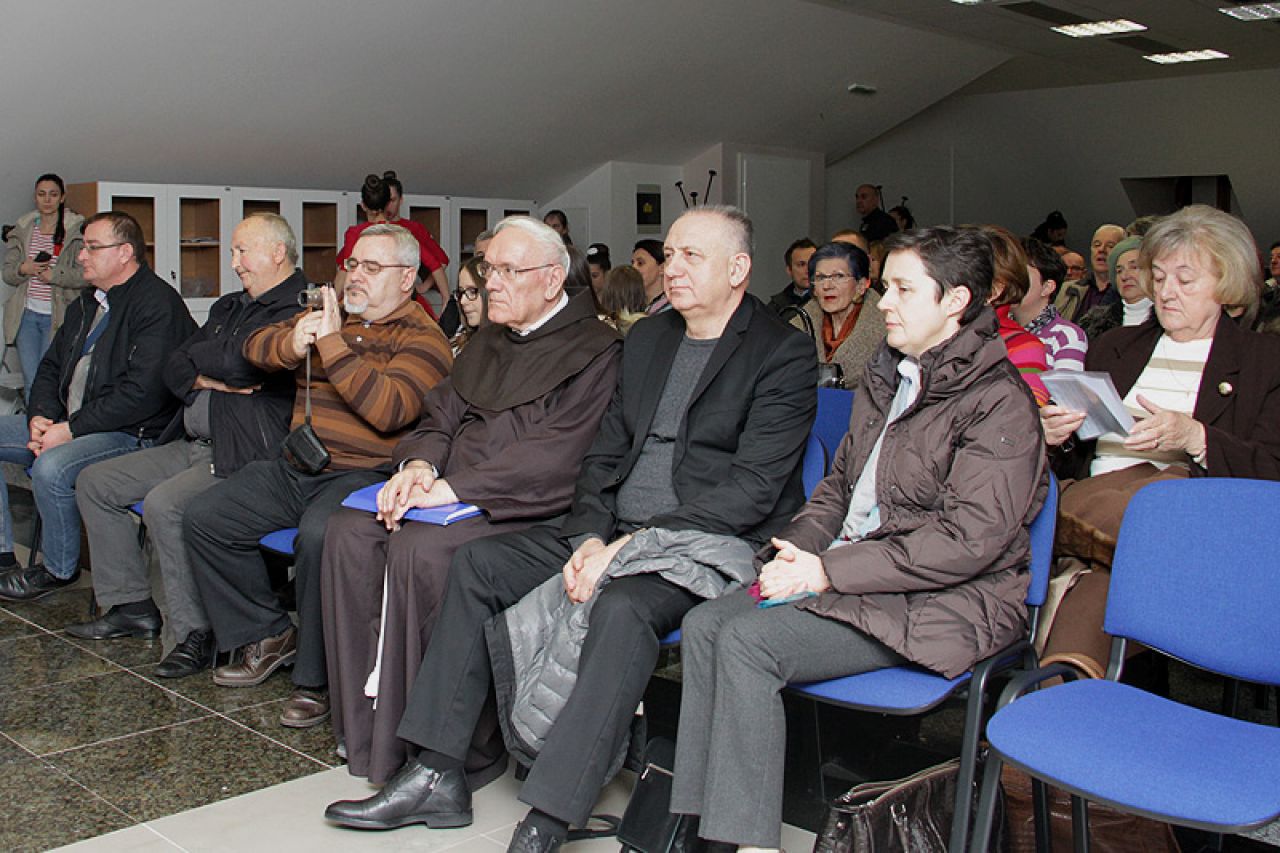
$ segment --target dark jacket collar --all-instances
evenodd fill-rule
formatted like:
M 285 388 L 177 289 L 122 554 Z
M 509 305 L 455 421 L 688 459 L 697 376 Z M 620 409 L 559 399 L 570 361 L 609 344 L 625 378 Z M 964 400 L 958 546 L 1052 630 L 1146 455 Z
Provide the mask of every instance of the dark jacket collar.
M 253 300 L 260 304 L 269 307 L 275 307 L 283 303 L 297 304 L 297 294 L 309 284 L 301 268 L 296 268 L 289 276 Z

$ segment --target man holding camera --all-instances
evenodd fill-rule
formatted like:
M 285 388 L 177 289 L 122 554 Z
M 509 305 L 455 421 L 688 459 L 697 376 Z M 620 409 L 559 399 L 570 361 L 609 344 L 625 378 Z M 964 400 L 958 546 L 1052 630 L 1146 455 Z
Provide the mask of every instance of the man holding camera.
M 294 692 L 284 709 L 281 722 L 311 718 L 318 691 L 326 682 L 319 584 L 320 559 L 327 519 L 350 492 L 388 477 L 393 447 L 418 421 L 426 392 L 449 373 L 453 361 L 447 340 L 436 324 L 410 300 L 420 251 L 415 237 L 399 226 L 380 224 L 365 230 L 345 264 L 348 277 L 341 308 L 333 288 L 321 288 L 321 306 L 297 317 L 256 331 L 247 341 L 243 353 L 249 362 L 266 371 L 293 371 L 298 387 L 285 454 L 271 461 L 255 462 L 209 490 L 187 513 L 184 528 L 193 572 L 220 651 L 243 650 L 236 660 L 214 671 L 215 684 L 241 688 L 262 683 L 279 667 L 294 662 Z M 267 532 L 295 526 L 300 530 L 295 545 L 296 594 L 300 628 L 296 630 L 272 589 L 257 542 Z
M 145 497 L 144 520 L 160 566 L 168 617 L 178 644 L 154 670 L 159 677 L 184 677 L 209 667 L 213 661 L 213 636 L 188 564 L 182 524 L 188 506 L 211 486 L 253 461 L 274 459 L 288 430 L 295 386 L 287 372 L 267 373 L 247 362 L 242 347 L 252 331 L 296 315 L 301 309 L 298 296 L 306 287 L 305 277 L 298 267 L 296 238 L 288 222 L 276 214 L 258 213 L 245 218 L 232 233 L 231 262 L 245 289 L 222 296 L 211 308 L 207 322 L 169 357 L 164 368 L 164 383 L 184 404 L 181 418 L 173 418 L 158 446 L 89 466 L 77 480 L 76 498 L 90 542 L 94 586 L 99 603 L 109 610 L 99 619 L 66 628 L 71 636 L 96 640 L 155 634 L 161 624 L 160 613 L 152 597 L 147 562 L 135 530 L 131 506 Z

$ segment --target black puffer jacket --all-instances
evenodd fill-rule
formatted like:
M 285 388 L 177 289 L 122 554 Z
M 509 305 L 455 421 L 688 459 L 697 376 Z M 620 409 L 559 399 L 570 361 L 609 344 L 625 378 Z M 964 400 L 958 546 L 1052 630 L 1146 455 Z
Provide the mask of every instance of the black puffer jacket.
M 1029 526 L 1048 491 L 1044 444 L 1035 403 L 998 337 L 995 313 L 988 309 L 946 342 L 925 353 L 920 360 L 922 386 L 915 402 L 887 429 L 877 471 L 876 492 L 882 525 L 861 541 L 829 549 L 847 514 L 851 492 L 879 436 L 896 390 L 899 353 L 884 344 L 868 366 L 852 413 L 851 430 L 838 449 L 831 474 L 818 486 L 808 503 L 778 537 L 821 557 L 834 590 L 798 606 L 855 626 L 912 661 L 952 678 L 978 661 L 1006 646 L 1026 630 L 1025 596 L 1028 583 Z
M 254 330 L 289 318 L 299 312 L 298 293 L 308 285 L 301 270 L 296 268 L 292 275 L 256 299 L 243 291 L 222 296 L 211 308 L 207 322 L 168 358 L 163 379 L 171 392 L 190 405 L 198 393 L 193 386 L 199 374 L 234 387 L 261 386 L 251 395 L 211 392 L 209 417 L 213 443 L 213 471 L 218 477 L 229 477 L 249 462 L 276 458 L 290 425 L 295 389 L 294 377 L 287 371 L 265 372 L 251 365 L 243 356 L 244 341 Z M 184 429 L 180 411 L 161 441 L 182 436 Z
M 74 436 L 115 431 L 126 432 L 142 439 L 155 439 L 166 427 L 181 403 L 166 388 L 161 375 L 167 358 L 195 329 L 195 324 L 180 294 L 143 264 L 130 279 L 109 289 L 106 296 L 109 313 L 106 326 L 96 342 L 81 407 L 68 417 L 67 405 L 69 386 L 97 310 L 96 289 L 89 287 L 67 310 L 63 325 L 58 329 L 37 371 L 27 412 L 29 417 L 42 416 L 57 422 L 67 420 Z

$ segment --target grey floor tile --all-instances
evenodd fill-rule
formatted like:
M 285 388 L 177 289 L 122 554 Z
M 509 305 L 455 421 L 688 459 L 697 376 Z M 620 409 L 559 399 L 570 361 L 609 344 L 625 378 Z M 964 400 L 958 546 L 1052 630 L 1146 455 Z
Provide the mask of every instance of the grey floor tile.
M 106 658 L 126 668 L 136 668 L 147 674 L 163 656 L 163 647 L 160 637 L 150 638 L 122 638 L 107 640 L 84 640 L 63 634 L 67 641 L 89 652 Z
M 94 838 L 57 848 L 58 853 L 172 853 L 184 849 L 145 826 L 140 824 Z
M 0 801 L 6 804 L 5 820 L 0 821 L 0 849 L 8 851 L 39 851 L 110 832 L 127 826 L 131 823 L 126 816 L 61 773 L 38 760 L 32 759 L 5 765 L 0 775 Z
M 89 654 L 75 646 L 49 634 L 40 635 L 6 641 L 3 647 L 3 664 L 0 668 L 0 697 L 17 691 L 116 671 L 120 668 L 110 662 Z
M 97 793 L 136 820 L 145 821 L 256 790 L 326 769 L 322 765 L 272 742 L 223 718 L 206 718 L 57 754 L 47 759 L 89 789 Z
M 222 713 L 227 713 L 272 701 L 287 699 L 293 687 L 287 670 L 279 670 L 263 683 L 253 687 L 231 688 L 215 685 L 212 680 L 212 671 L 206 671 L 179 679 L 165 679 L 155 677 L 151 666 L 133 666 L 133 671 L 201 705 Z
M 209 713 L 192 703 L 148 683 L 128 671 L 119 671 L 0 696 L 0 730 L 23 747 L 39 755 L 65 750 L 205 716 Z
M 35 635 L 42 631 L 39 627 L 21 619 L 14 615 L 0 611 L 0 643 L 8 640 Z
M 285 699 L 270 702 L 229 713 L 228 717 L 252 728 L 265 736 L 291 747 L 331 767 L 338 766 L 341 762 L 335 753 L 336 741 L 328 721 L 319 725 L 304 729 L 286 728 L 278 722 Z

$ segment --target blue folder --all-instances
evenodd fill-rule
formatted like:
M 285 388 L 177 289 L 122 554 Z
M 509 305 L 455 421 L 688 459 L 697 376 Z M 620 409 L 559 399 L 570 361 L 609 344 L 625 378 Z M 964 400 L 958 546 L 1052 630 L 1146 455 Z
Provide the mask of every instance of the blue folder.
M 404 520 L 423 522 L 444 526 L 482 514 L 480 508 L 470 504 L 457 502 L 430 508 L 411 508 L 404 516 Z M 385 483 L 376 483 L 353 492 L 342 502 L 342 506 L 372 513 L 377 513 L 376 496 Z

